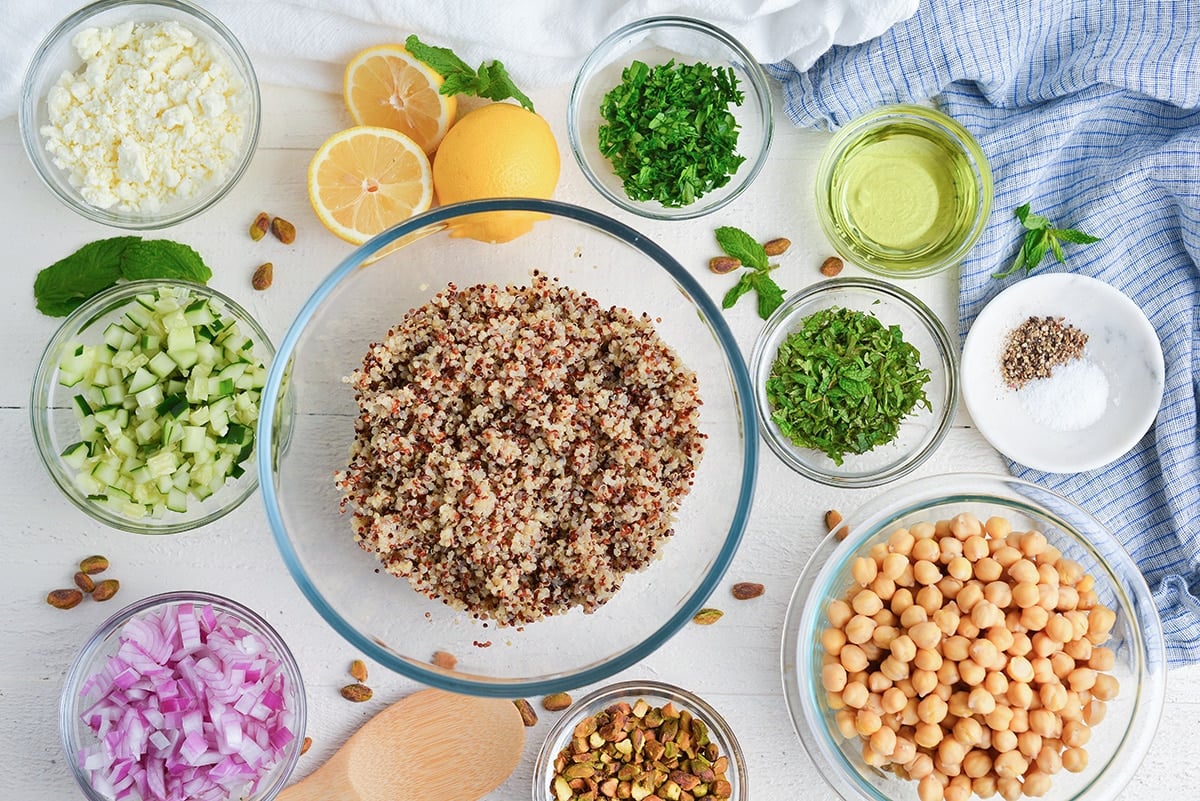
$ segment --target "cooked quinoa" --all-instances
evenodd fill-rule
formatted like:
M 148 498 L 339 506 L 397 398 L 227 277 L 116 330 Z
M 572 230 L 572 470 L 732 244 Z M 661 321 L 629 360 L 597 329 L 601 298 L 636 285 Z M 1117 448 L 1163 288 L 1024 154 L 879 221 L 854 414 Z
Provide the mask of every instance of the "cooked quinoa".
M 502 625 L 520 625 L 576 607 L 591 613 L 613 596 L 626 576 L 653 561 L 671 530 L 678 507 L 691 487 L 706 439 L 698 427 L 700 401 L 696 376 L 658 336 L 649 317 L 620 308 L 602 308 L 596 300 L 536 273 L 530 286 L 477 285 L 461 290 L 451 284 L 426 304 L 411 311 L 368 350 L 361 367 L 349 377 L 360 409 L 349 465 L 336 476 L 358 545 L 378 558 L 389 573 L 406 578 L 418 592 Z

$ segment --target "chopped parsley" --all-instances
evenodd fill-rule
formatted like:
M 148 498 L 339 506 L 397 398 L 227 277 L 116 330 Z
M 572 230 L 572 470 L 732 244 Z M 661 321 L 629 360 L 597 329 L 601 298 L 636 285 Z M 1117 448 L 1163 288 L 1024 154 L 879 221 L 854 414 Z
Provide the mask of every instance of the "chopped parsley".
M 847 453 L 860 454 L 896 439 L 901 421 L 919 406 L 932 410 L 924 389 L 932 374 L 921 366 L 919 350 L 905 340 L 898 325 L 884 326 L 875 316 L 836 306 L 810 314 L 781 344 L 765 386 L 773 420 L 784 436 L 797 446 L 822 451 L 839 466 Z
M 622 82 L 604 96 L 600 110 L 605 122 L 599 129 L 599 149 L 609 159 L 629 198 L 638 201 L 657 201 L 664 206 L 677 208 L 689 205 L 708 192 L 726 185 L 745 158 L 736 152 L 739 126 L 729 105 L 740 106 L 745 98 L 732 67 L 713 67 L 704 63 L 678 64 L 673 59 L 654 68 L 637 59 L 622 71 Z

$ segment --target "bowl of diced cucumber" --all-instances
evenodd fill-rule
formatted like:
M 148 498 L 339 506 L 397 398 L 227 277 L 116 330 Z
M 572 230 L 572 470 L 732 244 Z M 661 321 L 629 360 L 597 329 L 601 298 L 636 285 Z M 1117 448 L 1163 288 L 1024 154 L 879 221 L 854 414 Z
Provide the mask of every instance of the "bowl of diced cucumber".
M 78 508 L 106 525 L 138 533 L 169 534 L 201 527 L 233 510 L 257 489 L 257 474 L 248 461 L 254 451 L 260 397 L 274 349 L 265 332 L 244 308 L 214 289 L 184 281 L 143 280 L 119 284 L 91 298 L 67 318 L 46 347 L 34 379 L 31 402 L 32 425 L 41 458 L 54 481 Z

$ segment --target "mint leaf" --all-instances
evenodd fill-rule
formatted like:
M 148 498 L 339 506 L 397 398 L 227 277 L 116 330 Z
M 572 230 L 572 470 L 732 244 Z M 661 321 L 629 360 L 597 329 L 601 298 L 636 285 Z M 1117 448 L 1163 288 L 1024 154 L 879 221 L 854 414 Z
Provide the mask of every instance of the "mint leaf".
M 1065 262 L 1065 255 L 1061 243 L 1086 244 L 1098 242 L 1099 238 L 1074 229 L 1055 229 L 1048 218 L 1042 215 L 1030 213 L 1030 205 L 1027 203 L 1015 208 L 1014 213 L 1026 231 L 1022 245 L 1016 257 L 1007 270 L 992 274 L 991 278 L 1002 279 L 1022 268 L 1028 273 L 1038 266 L 1049 250 L 1060 264 Z
M 131 244 L 124 254 L 122 262 L 122 276 L 129 280 L 152 278 L 182 279 L 205 284 L 212 276 L 211 271 L 197 252 L 189 246 L 169 240 L 142 240 Z
M 530 112 L 534 112 L 533 103 L 512 81 L 502 63 L 495 60 L 481 64 L 478 70 L 472 70 L 470 66 L 448 48 L 426 45 L 415 35 L 409 35 L 405 41 L 404 47 L 411 55 L 431 68 L 444 78 L 438 93 L 448 96 L 466 94 L 496 101 L 501 101 L 511 98 L 516 100 Z
M 1015 215 L 1026 229 L 1033 230 L 1039 230 L 1049 227 L 1050 221 L 1045 216 L 1029 213 L 1030 205 L 1027 203 L 1015 210 Z
M 731 226 L 723 226 L 716 229 L 715 234 L 718 244 L 727 255 L 739 259 L 743 264 L 756 270 L 768 270 L 768 257 L 763 246 L 745 231 Z
M 122 276 L 121 263 L 123 255 L 131 245 L 141 241 L 138 236 L 122 236 L 92 242 L 39 272 L 34 283 L 34 293 L 37 310 L 49 316 L 65 317 L 90 297 L 116 284 Z
M 732 308 L 741 297 L 749 292 L 754 286 L 753 279 L 756 274 L 752 273 L 743 273 L 738 282 L 728 291 L 724 297 L 722 305 L 724 309 Z
M 1071 229 L 1052 229 L 1051 234 L 1062 241 L 1079 244 L 1088 244 L 1101 241 L 1101 238 L 1092 236 L 1077 230 Z
M 758 312 L 760 317 L 765 320 L 783 303 L 784 294 L 782 289 L 766 271 L 748 274 L 758 295 Z

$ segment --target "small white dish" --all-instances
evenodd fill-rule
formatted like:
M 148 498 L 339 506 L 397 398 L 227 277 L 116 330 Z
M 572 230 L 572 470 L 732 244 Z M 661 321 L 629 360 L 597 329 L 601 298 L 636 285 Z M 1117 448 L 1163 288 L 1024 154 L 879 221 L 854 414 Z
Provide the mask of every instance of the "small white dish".
M 980 432 L 1000 453 L 1028 467 L 1052 473 L 1082 472 L 1105 466 L 1128 452 L 1152 425 L 1161 403 L 1164 385 L 1164 359 L 1156 331 L 1139 307 L 1119 290 L 1095 278 L 1056 272 L 1023 279 L 994 298 L 979 314 L 966 337 L 961 360 L 961 391 L 966 408 Z M 1107 399 L 1098 415 L 1082 411 L 1094 405 L 1094 399 L 1074 399 L 1086 425 L 1053 427 L 1037 421 L 1048 416 L 1030 413 L 1029 394 L 1033 381 L 1019 391 L 1007 386 L 1001 375 L 1001 359 L 1009 333 L 1029 317 L 1055 316 L 1089 335 L 1081 359 L 1082 363 L 1102 371 L 1107 382 Z

